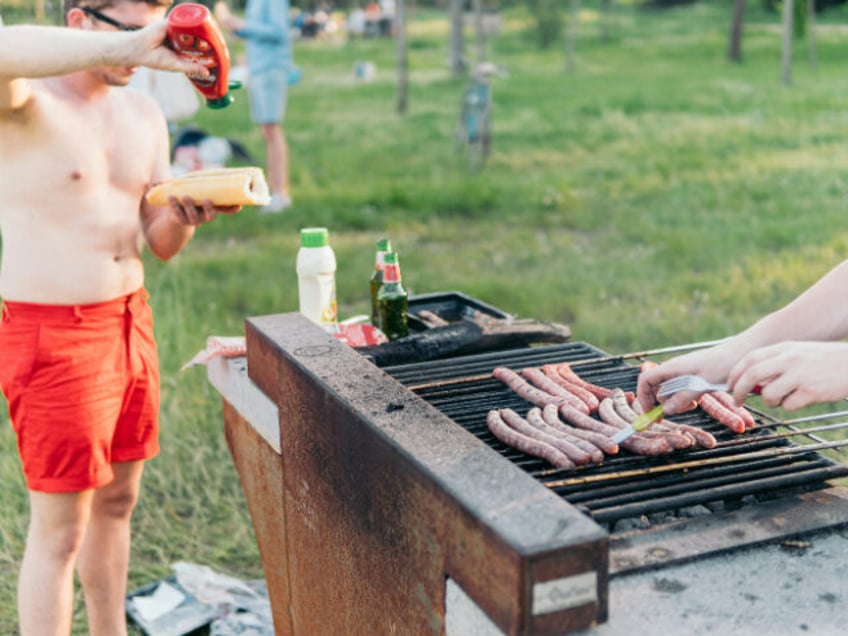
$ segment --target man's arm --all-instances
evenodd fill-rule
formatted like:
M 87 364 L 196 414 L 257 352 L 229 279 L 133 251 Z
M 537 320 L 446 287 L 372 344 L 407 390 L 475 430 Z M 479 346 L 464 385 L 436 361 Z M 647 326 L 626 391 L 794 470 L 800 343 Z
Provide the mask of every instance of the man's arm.
M 140 206 L 142 229 L 145 241 L 153 254 L 163 260 L 168 260 L 180 252 L 192 238 L 197 226 L 214 220 L 218 214 L 232 214 L 240 210 L 242 206 L 215 207 L 209 199 L 196 206 L 187 196 L 183 202 L 173 199 L 168 206 L 155 206 L 142 199 Z M 157 183 L 168 179 L 170 174 L 169 141 L 166 122 L 158 110 L 149 114 L 153 120 L 151 126 L 157 136 L 159 146 L 151 183 Z
M 764 400 L 768 405 L 796 409 L 812 403 L 839 399 L 848 395 L 848 346 L 840 341 L 848 337 L 848 260 L 836 267 L 783 308 L 767 315 L 745 330 L 715 347 L 676 357 L 640 374 L 638 392 L 643 409 L 653 405 L 657 388 L 662 382 L 678 375 L 694 373 L 713 381 L 727 381 L 739 403 L 758 385 Z M 683 393 L 670 397 L 666 403 L 666 413 L 672 414 L 691 408 L 693 394 Z
M 98 66 L 148 66 L 152 68 L 205 75 L 209 72 L 204 67 L 178 56 L 165 45 L 167 21 L 160 20 L 134 32 L 95 32 L 72 28 L 29 25 L 5 26 L 0 30 L 0 108 L 19 108 L 29 96 L 29 90 L 22 78 L 39 78 L 60 75 Z

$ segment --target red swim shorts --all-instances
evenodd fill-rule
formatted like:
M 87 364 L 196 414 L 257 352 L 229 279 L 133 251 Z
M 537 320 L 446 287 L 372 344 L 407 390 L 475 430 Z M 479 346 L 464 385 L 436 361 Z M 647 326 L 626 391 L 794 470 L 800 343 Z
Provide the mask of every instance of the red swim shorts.
M 35 491 L 52 492 L 76 492 L 103 486 L 113 479 L 112 463 L 152 458 L 158 453 L 159 373 L 151 307 L 147 303 L 147 292 L 143 289 L 124 297 L 101 303 L 71 306 L 7 302 L 3 305 L 0 332 L 0 389 L 6 397 L 28 488 Z

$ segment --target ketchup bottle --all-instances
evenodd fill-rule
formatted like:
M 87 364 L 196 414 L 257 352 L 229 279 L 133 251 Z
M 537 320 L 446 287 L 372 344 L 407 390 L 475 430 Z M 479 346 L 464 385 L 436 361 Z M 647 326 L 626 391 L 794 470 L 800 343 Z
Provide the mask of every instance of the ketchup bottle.
M 224 38 L 211 13 L 204 5 L 193 3 L 180 3 L 168 15 L 167 37 L 171 48 L 181 56 L 199 63 L 209 69 L 209 75 L 204 78 L 188 76 L 195 87 L 205 98 L 207 106 L 211 108 L 223 108 L 234 102 L 229 89 L 240 87 L 238 83 L 229 84 L 230 57 Z

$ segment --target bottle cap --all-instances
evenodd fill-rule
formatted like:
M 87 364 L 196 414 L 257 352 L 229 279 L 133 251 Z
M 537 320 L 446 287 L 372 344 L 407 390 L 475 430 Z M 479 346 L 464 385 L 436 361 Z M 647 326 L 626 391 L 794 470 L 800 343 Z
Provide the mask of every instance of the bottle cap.
M 219 98 L 213 99 L 207 99 L 206 102 L 207 107 L 214 109 L 219 109 L 227 107 L 233 103 L 234 99 L 229 92 Z
M 376 243 L 378 252 L 379 251 L 387 252 L 391 251 L 391 241 L 387 238 L 380 238 Z
M 328 236 L 328 232 L 327 228 L 319 228 L 305 228 L 301 229 L 301 247 L 321 247 L 329 245 Z
M 384 257 L 384 265 L 393 265 L 398 264 L 398 256 L 396 252 L 387 252 Z

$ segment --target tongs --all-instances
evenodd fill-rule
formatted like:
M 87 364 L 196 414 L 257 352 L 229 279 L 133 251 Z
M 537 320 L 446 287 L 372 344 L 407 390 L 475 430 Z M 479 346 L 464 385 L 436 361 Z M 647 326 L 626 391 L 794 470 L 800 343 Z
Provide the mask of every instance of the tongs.
M 699 394 L 717 391 L 728 391 L 727 383 L 712 383 L 700 376 L 688 374 L 672 378 L 660 384 L 657 391 L 657 398 L 665 398 L 682 391 L 694 392 Z M 624 441 L 637 432 L 645 430 L 663 417 L 663 405 L 659 404 L 649 411 L 634 418 L 628 427 L 623 428 L 611 438 L 617 445 Z M 759 394 L 762 388 L 758 385 L 753 388 L 753 393 Z
M 641 414 L 634 418 L 628 426 L 621 429 L 611 437 L 613 443 L 620 444 L 637 432 L 644 431 L 663 417 L 663 405 L 659 404 L 645 413 Z
M 700 376 L 694 375 L 682 375 L 671 379 L 660 384 L 657 393 L 657 398 L 666 398 L 678 392 L 685 391 L 700 393 L 719 391 L 727 391 L 728 387 L 726 383 L 712 383 Z

